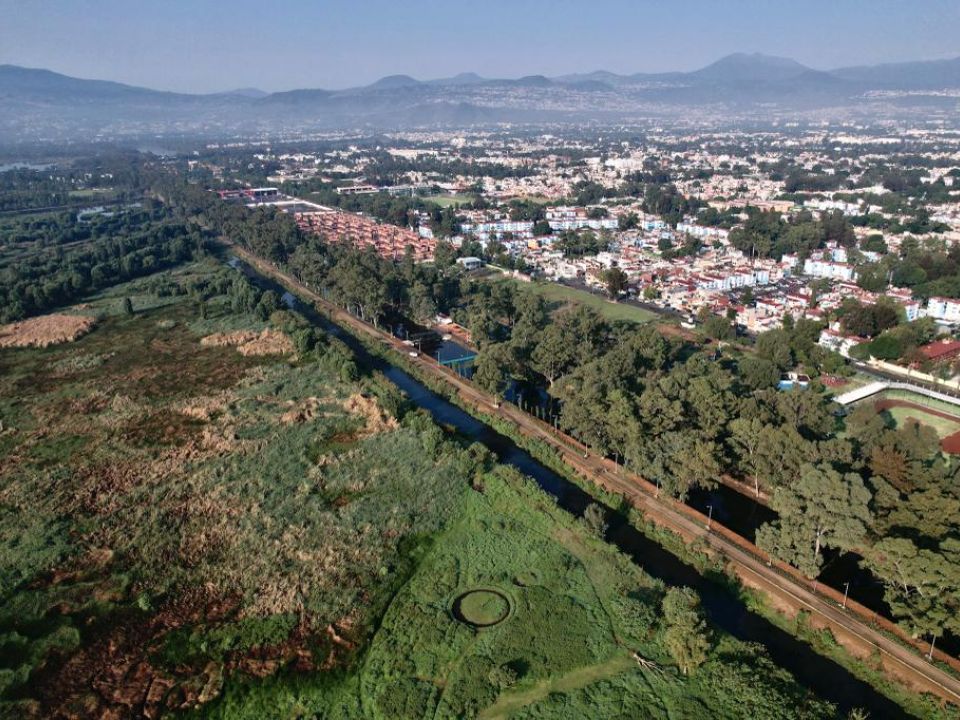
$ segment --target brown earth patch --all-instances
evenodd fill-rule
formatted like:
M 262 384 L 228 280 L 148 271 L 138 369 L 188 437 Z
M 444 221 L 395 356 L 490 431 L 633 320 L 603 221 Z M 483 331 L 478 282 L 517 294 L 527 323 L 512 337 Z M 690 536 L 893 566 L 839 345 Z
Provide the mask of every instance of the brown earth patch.
M 297 404 L 293 404 L 291 409 L 281 414 L 279 421 L 281 425 L 300 424 L 312 420 L 318 416 L 323 402 L 320 398 L 313 396 L 308 398 Z
M 359 393 L 355 393 L 345 400 L 343 406 L 348 412 L 361 415 L 365 420 L 365 426 L 359 437 L 366 437 L 398 429 L 399 425 L 396 419 L 384 412 L 375 397 L 370 397 Z
M 959 432 L 949 435 L 941 440 L 941 447 L 944 452 L 951 454 L 956 454 L 960 455 L 960 430 Z
M 56 314 L 51 314 L 0 326 L 0 348 L 46 347 L 52 345 L 74 341 L 91 330 L 95 324 L 95 318 L 89 316 Z
M 225 347 L 223 346 L 234 347 L 244 356 L 258 356 L 279 354 L 284 355 L 292 353 L 294 349 L 292 341 L 282 332 L 272 329 L 266 329 L 259 333 L 248 331 L 241 331 L 229 333 L 218 333 L 205 337 L 200 341 L 202 346 Z
M 172 710 L 185 710 L 210 700 L 218 694 L 222 684 L 222 675 L 218 666 L 201 668 L 179 667 L 165 673 L 151 664 L 150 654 L 170 631 L 188 625 L 219 620 L 232 615 L 237 603 L 212 596 L 202 587 L 184 591 L 177 600 L 146 620 L 130 612 L 112 618 L 110 622 L 89 627 L 90 643 L 66 657 L 55 650 L 33 678 L 40 704 L 36 717 L 104 718 L 139 717 L 153 718 L 168 714 Z

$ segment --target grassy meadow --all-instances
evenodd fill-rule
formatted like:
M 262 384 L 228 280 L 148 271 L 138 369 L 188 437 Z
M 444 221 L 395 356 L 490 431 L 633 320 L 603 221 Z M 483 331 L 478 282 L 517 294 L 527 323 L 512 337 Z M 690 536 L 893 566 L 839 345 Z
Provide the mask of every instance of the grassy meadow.
M 605 297 L 580 289 L 554 282 L 537 282 L 525 283 L 491 274 L 490 279 L 497 282 L 515 282 L 521 289 L 538 294 L 557 311 L 570 304 L 574 303 L 590 307 L 610 322 L 621 320 L 636 323 L 645 323 L 657 318 L 657 314 L 642 307 L 625 303 L 608 301 Z

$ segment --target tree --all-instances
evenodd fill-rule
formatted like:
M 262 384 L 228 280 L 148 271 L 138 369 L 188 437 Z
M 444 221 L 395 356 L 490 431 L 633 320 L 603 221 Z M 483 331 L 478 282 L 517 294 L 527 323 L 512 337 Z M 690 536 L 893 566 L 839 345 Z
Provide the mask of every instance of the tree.
M 720 448 L 714 441 L 704 440 L 687 435 L 685 437 L 681 454 L 673 459 L 673 473 L 674 481 L 673 494 L 682 500 L 686 499 L 689 492 L 693 487 L 711 488 L 716 486 L 716 480 L 720 475 L 722 471 L 721 453 Z
M 584 511 L 583 522 L 587 529 L 593 534 L 599 537 L 603 538 L 608 527 L 605 508 L 597 503 L 590 503 Z
M 432 324 L 437 314 L 437 307 L 427 287 L 420 282 L 416 282 L 410 290 L 409 308 L 412 319 L 421 324 L 426 325 Z
M 544 219 L 535 222 L 532 229 L 534 236 L 540 237 L 550 235 L 552 231 L 552 229 L 548 221 Z
M 749 388 L 756 390 L 774 388 L 781 376 L 780 370 L 773 362 L 767 359 L 751 356 L 746 356 L 739 361 L 738 366 L 740 378 Z
M 735 336 L 735 332 L 730 320 L 726 318 L 711 314 L 703 323 L 703 331 L 706 336 L 713 339 L 727 341 L 732 340 Z
M 628 276 L 623 270 L 617 267 L 613 267 L 603 272 L 602 278 L 608 294 L 611 299 L 616 299 L 620 294 L 626 290 L 628 283 Z
M 697 668 L 706 661 L 711 644 L 709 632 L 701 613 L 699 596 L 689 587 L 675 587 L 668 590 L 662 602 L 663 617 L 667 627 L 664 633 L 664 644 L 684 675 Z
M 124 297 L 122 307 L 124 314 L 130 316 L 134 314 L 134 310 L 132 302 L 129 297 Z
M 912 540 L 901 537 L 887 537 L 878 542 L 866 552 L 862 563 L 884 581 L 885 588 L 884 597 L 894 615 L 912 636 L 927 635 L 938 637 L 945 630 L 960 631 L 960 541 L 950 538 L 931 549 L 918 547 Z
M 501 398 L 511 376 L 514 360 L 508 343 L 491 342 L 483 346 L 474 365 L 473 381 L 483 389 L 497 398 Z
M 755 348 L 757 357 L 767 360 L 772 363 L 779 370 L 786 370 L 793 365 L 792 355 L 789 342 L 790 338 L 788 331 L 781 329 L 773 329 L 758 335 Z
M 780 514 L 778 520 L 760 527 L 757 534 L 757 545 L 773 555 L 792 564 L 811 578 L 816 575 L 822 562 L 822 550 L 826 547 L 848 549 L 857 546 L 864 538 L 871 518 L 869 508 L 871 495 L 860 476 L 854 473 L 841 474 L 828 464 L 805 464 L 796 483 L 775 488 L 770 506 Z
M 730 424 L 730 443 L 742 462 L 742 467 L 753 477 L 755 493 L 759 498 L 760 492 L 760 478 L 757 471 L 758 465 L 755 460 L 762 443 L 762 437 L 771 430 L 758 418 L 747 419 L 743 418 L 736 418 Z
M 434 252 L 434 262 L 437 267 L 442 268 L 446 268 L 450 267 L 455 263 L 456 257 L 456 250 L 452 244 L 446 241 L 437 241 Z
M 544 376 L 551 386 L 572 366 L 575 360 L 575 350 L 561 327 L 558 323 L 552 322 L 543 331 L 538 342 L 531 355 L 531 365 L 534 370 Z

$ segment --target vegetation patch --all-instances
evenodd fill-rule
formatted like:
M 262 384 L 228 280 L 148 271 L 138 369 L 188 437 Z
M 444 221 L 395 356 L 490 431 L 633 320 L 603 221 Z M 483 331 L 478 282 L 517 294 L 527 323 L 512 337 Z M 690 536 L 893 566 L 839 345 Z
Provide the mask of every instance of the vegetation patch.
M 0 348 L 44 347 L 74 341 L 91 330 L 95 324 L 95 318 L 81 315 L 70 315 L 57 313 L 33 318 L 0 326 Z
M 245 356 L 278 355 L 285 355 L 293 352 L 293 345 L 289 338 L 281 332 L 271 329 L 266 329 L 259 333 L 253 332 L 245 332 L 217 333 L 206 337 L 201 340 L 201 345 L 215 347 L 235 347 L 240 354 Z
M 499 589 L 491 588 L 475 588 L 456 596 L 451 608 L 454 617 L 459 621 L 476 628 L 485 628 L 495 626 L 507 620 L 511 613 L 512 605 L 508 595 Z

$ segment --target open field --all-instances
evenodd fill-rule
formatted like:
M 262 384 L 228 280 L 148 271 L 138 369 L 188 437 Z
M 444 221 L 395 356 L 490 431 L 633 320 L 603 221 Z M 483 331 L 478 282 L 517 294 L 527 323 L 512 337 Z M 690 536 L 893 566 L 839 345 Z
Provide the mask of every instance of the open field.
M 131 715 L 194 707 L 212 699 L 233 674 L 266 676 L 294 662 L 305 671 L 348 663 L 397 582 L 402 582 L 420 541 L 438 530 L 464 490 L 471 465 L 455 446 L 441 446 L 438 428 L 406 429 L 380 416 L 380 405 L 397 406 L 399 399 L 377 378 L 344 379 L 344 358 L 326 341 L 305 360 L 288 353 L 244 356 L 233 346 L 202 345 L 201 338 L 220 332 L 262 331 L 267 324 L 231 309 L 226 295 L 209 296 L 207 318 L 200 319 L 191 294 L 151 296 L 151 288 L 237 275 L 210 263 L 121 286 L 88 301 L 88 311 L 101 318 L 94 330 L 70 345 L 0 351 L 0 584 L 0 715 L 21 717 Z M 131 317 L 117 310 L 123 297 L 132 297 L 139 310 Z
M 361 665 L 335 683 L 282 683 L 275 679 L 229 687 L 210 713 L 217 718 L 258 718 L 279 710 L 281 715 L 318 713 L 320 718 L 375 719 L 436 717 L 591 718 L 753 717 L 750 707 L 781 717 L 832 717 L 831 709 L 813 700 L 755 648 L 718 635 L 705 665 L 684 677 L 664 648 L 659 604 L 665 587 L 598 538 L 510 468 L 494 466 L 477 477 L 450 525 L 426 544 L 416 571 L 392 599 Z M 493 590 L 509 597 L 513 608 L 505 620 L 488 627 L 474 629 L 451 614 L 451 601 L 473 589 Z M 487 621 L 502 616 L 503 608 L 485 601 L 479 609 Z
M 459 205 L 464 205 L 473 202 L 475 196 L 469 195 L 431 195 L 422 197 L 427 202 L 433 203 L 442 207 L 449 207 Z
M 645 323 L 657 318 L 657 314 L 653 312 L 637 306 L 624 303 L 615 303 L 587 291 L 553 282 L 543 282 L 523 283 L 507 278 L 491 275 L 490 280 L 500 282 L 515 282 L 519 288 L 539 294 L 548 302 L 554 305 L 557 310 L 569 304 L 575 303 L 589 307 L 596 311 L 609 321 L 622 320 L 637 323 Z
M 897 428 L 901 427 L 911 420 L 933 428 L 939 437 L 943 439 L 960 431 L 960 419 L 951 419 L 927 411 L 917 406 L 905 406 L 895 405 L 884 409 L 885 414 L 891 418 Z

